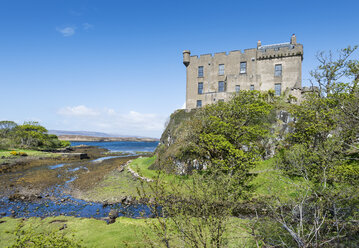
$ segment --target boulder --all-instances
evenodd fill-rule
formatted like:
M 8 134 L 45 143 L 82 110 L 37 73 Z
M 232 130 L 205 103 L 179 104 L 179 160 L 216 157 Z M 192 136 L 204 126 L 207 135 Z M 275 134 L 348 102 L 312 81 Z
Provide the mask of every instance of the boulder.
M 115 219 L 119 217 L 119 211 L 115 209 L 111 209 L 111 211 L 109 213 L 109 218 L 111 219 Z
M 119 214 L 118 210 L 114 209 L 111 209 L 111 210 L 108 216 L 109 217 L 108 222 L 108 224 L 112 224 L 116 222 L 116 220 L 119 216 Z

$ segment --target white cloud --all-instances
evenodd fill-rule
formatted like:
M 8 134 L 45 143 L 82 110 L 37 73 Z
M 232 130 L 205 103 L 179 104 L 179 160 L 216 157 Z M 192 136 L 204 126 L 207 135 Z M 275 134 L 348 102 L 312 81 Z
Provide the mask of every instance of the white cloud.
M 126 135 L 135 135 L 142 136 L 159 137 L 162 132 L 166 117 L 151 113 L 141 113 L 133 110 L 126 113 L 121 113 L 110 108 L 96 109 L 92 109 L 83 105 L 77 106 L 69 106 L 59 109 L 58 114 L 62 116 L 64 125 L 61 129 L 84 130 L 101 131 L 101 132 L 114 133 Z
M 84 30 L 89 30 L 93 28 L 93 25 L 92 25 L 88 23 L 83 23 L 82 25 Z
M 75 34 L 75 29 L 77 28 L 73 27 L 66 27 L 64 28 L 57 28 L 56 30 L 61 33 L 64 37 L 68 37 L 71 36 Z
M 99 115 L 99 112 L 97 112 L 94 110 L 83 105 L 78 105 L 80 106 L 69 107 L 61 108 L 58 112 L 58 114 L 65 116 L 95 116 Z
M 180 109 L 186 109 L 186 102 L 184 102 L 182 106 L 181 105 Z

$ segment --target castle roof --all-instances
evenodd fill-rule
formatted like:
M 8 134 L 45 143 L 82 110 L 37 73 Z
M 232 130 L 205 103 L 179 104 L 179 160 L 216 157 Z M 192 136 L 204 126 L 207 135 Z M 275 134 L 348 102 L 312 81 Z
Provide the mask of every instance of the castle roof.
M 287 48 L 294 48 L 294 44 L 293 46 L 290 42 L 285 42 L 287 43 L 280 43 L 267 45 L 259 46 L 258 49 L 259 50 L 263 51 L 269 49 L 277 49 L 286 47 Z

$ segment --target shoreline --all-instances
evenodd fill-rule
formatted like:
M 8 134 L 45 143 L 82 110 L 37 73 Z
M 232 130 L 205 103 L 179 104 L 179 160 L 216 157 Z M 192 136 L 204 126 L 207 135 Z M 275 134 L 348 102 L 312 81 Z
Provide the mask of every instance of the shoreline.
M 93 208 L 97 206 L 101 211 L 100 217 L 105 217 L 112 205 L 117 205 L 125 207 L 136 208 L 144 204 L 146 199 L 141 199 L 137 193 L 137 187 L 141 187 L 140 179 L 134 177 L 131 173 L 124 169 L 129 161 L 150 154 L 125 154 L 121 153 L 109 154 L 109 150 L 98 147 L 81 145 L 73 147 L 69 153 L 53 152 L 51 157 L 47 151 L 46 156 L 35 156 L 21 157 L 14 159 L 9 163 L 2 164 L 0 176 L 1 178 L 0 185 L 3 190 L 0 195 L 0 206 L 2 215 L 10 216 L 25 217 L 17 210 L 39 205 L 49 206 L 53 209 L 58 209 L 68 204 L 76 205 L 80 207 Z M 47 217 L 47 207 L 43 207 L 44 214 L 39 217 Z M 81 159 L 77 154 L 85 154 L 86 158 Z M 75 213 L 73 216 L 79 216 Z M 79 205 L 75 202 L 80 202 Z
M 119 141 L 138 142 L 159 142 L 159 139 L 153 138 L 147 138 L 127 137 L 96 137 L 92 136 L 74 135 L 59 135 L 58 138 L 60 140 L 74 142 L 110 142 Z

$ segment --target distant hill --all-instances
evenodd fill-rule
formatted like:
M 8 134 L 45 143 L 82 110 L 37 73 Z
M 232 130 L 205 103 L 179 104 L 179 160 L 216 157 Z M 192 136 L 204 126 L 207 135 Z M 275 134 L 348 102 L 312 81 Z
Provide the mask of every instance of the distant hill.
M 148 139 L 152 139 L 156 140 L 158 139 L 148 137 L 138 136 L 125 135 L 113 134 L 104 133 L 100 132 L 86 131 L 74 131 L 56 130 L 48 130 L 49 135 L 50 134 L 53 134 L 59 136 L 86 136 L 90 137 L 111 138 L 109 137 L 118 138 L 126 138 L 124 137 L 131 138 L 137 138 L 141 139 L 143 138 Z
M 150 138 L 128 137 L 97 137 L 93 136 L 77 135 L 58 135 L 59 140 L 74 141 L 79 141 L 83 142 L 90 141 L 104 142 L 117 141 L 125 141 L 148 142 L 157 141 L 159 140 L 154 138 Z

